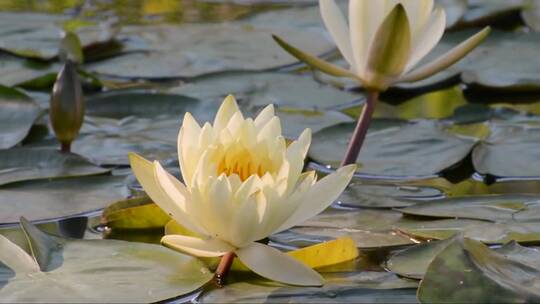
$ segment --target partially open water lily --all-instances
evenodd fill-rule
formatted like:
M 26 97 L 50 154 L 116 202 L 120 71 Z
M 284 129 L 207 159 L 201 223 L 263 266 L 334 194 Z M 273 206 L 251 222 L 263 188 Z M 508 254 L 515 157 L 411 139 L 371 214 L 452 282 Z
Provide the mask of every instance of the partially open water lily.
M 341 77 L 350 77 L 358 80 L 367 90 L 382 91 L 393 84 L 401 82 L 414 82 L 428 77 L 444 69 L 458 61 L 482 42 L 489 33 L 489 27 L 482 30 L 430 63 L 417 67 L 418 63 L 434 48 L 441 38 L 444 32 L 446 24 L 446 16 L 443 8 L 434 6 L 434 0 L 349 0 L 349 18 L 348 23 L 341 10 L 334 0 L 319 0 L 320 9 L 323 20 L 344 58 L 350 66 L 349 70 L 334 65 L 302 51 L 288 44 L 281 38 L 274 36 L 276 40 L 283 48 L 294 56 L 312 66 L 326 73 Z
M 339 196 L 351 179 L 356 167 L 352 165 L 344 167 L 318 181 L 315 172 L 302 172 L 306 155 L 311 141 L 311 131 L 307 128 L 297 140 L 288 145 L 282 135 L 280 120 L 274 114 L 274 107 L 270 104 L 254 119 L 243 117 L 234 98 L 230 96 L 225 99 L 218 112 L 213 124 L 206 123 L 201 127 L 189 112 L 185 115 L 178 139 L 179 161 L 184 183 L 167 173 L 157 161 L 152 163 L 135 154 L 130 154 L 130 162 L 136 176 L 150 197 L 176 221 L 191 231 L 190 235 L 167 235 L 161 240 L 165 245 L 199 257 L 219 257 L 233 253 L 248 267 L 261 276 L 277 281 L 297 285 L 316 286 L 324 284 L 322 277 L 312 269 L 276 249 L 257 242 L 272 234 L 292 227 L 323 211 Z

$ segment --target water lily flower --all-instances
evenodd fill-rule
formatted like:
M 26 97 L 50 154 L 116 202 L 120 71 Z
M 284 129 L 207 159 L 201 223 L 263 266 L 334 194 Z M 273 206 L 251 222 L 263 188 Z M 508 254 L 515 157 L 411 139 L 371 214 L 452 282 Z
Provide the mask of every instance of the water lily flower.
M 446 17 L 444 9 L 434 6 L 434 0 L 349 0 L 349 18 L 348 23 L 335 0 L 318 0 L 322 17 L 339 50 L 349 65 L 349 69 L 343 68 L 306 53 L 274 35 L 275 41 L 290 54 L 312 67 L 330 75 L 355 79 L 367 90 L 367 98 L 342 161 L 342 165 L 355 163 L 365 138 L 374 110 L 380 92 L 397 83 L 419 81 L 439 72 L 457 62 L 482 42 L 490 32 L 491 28 L 487 27 L 458 45 L 435 60 L 417 67 L 419 63 L 436 45 L 443 35 L 446 25 Z
M 289 53 L 313 67 L 331 75 L 356 79 L 369 91 L 383 91 L 391 85 L 401 82 L 414 82 L 428 77 L 444 69 L 458 61 L 480 44 L 490 32 L 491 28 L 487 27 L 455 47 L 432 62 L 417 67 L 418 63 L 434 48 L 443 35 L 446 24 L 446 16 L 443 7 L 434 7 L 434 0 L 349 0 L 349 23 L 334 0 L 319 0 L 320 11 L 325 25 L 332 36 L 339 50 L 350 66 L 350 70 L 331 64 L 304 52 L 288 44 L 281 38 L 274 36 L 275 40 Z
M 282 134 L 280 120 L 275 116 L 273 106 L 269 105 L 254 119 L 244 118 L 232 96 L 228 96 L 221 106 L 212 124 L 206 123 L 201 127 L 189 112 L 185 115 L 178 139 L 179 162 L 184 184 L 170 174 L 156 161 L 152 163 L 135 154 L 130 154 L 131 166 L 138 180 L 151 198 L 176 221 L 191 231 L 190 235 L 167 235 L 161 240 L 165 245 L 199 257 L 219 257 L 234 254 L 249 268 L 261 276 L 284 283 L 308 286 L 318 286 L 323 284 L 323 278 L 312 269 L 278 250 L 258 242 L 271 234 L 291 228 L 326 209 L 340 194 L 348 184 L 355 170 L 355 165 L 344 167 L 318 181 L 315 172 L 302 172 L 306 155 L 311 141 L 311 133 L 308 128 L 288 147 Z

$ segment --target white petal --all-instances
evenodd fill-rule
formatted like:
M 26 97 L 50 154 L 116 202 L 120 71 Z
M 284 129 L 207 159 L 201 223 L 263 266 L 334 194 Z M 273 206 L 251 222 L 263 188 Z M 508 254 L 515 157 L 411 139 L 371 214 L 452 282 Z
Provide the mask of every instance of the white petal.
M 166 235 L 161 239 L 161 243 L 170 248 L 176 249 L 198 257 L 218 257 L 235 250 L 236 249 L 225 242 L 218 239 L 209 239 L 205 240 L 198 238 L 186 236 L 178 235 Z
M 274 104 L 270 104 L 267 106 L 259 113 L 254 122 L 255 126 L 256 126 L 257 130 L 259 130 L 269 122 L 275 115 Z
M 279 117 L 275 116 L 261 129 L 257 136 L 257 142 L 262 142 L 266 141 L 273 142 L 275 138 L 279 137 L 282 133 L 281 124 Z
M 311 130 L 306 128 L 300 136 L 297 141 L 293 142 L 287 149 L 286 154 L 286 162 L 282 166 L 281 171 L 280 169 L 278 180 L 286 177 L 288 180 L 287 185 L 287 189 L 290 191 L 294 186 L 296 184 L 304 166 L 304 161 L 310 146 L 311 140 Z
M 355 63 L 350 40 L 349 28 L 344 15 L 334 0 L 319 0 L 319 4 L 321 15 L 326 27 L 334 39 L 337 46 L 343 56 L 353 69 L 356 67 Z
M 0 262 L 6 265 L 12 270 L 18 274 L 40 272 L 40 267 L 36 260 L 25 251 L 14 243 L 12 242 L 4 236 L 0 234 Z
M 446 16 L 444 11 L 441 7 L 437 7 L 431 16 L 428 22 L 425 26 L 423 31 L 421 32 L 418 40 L 413 42 L 411 55 L 407 64 L 405 71 L 406 73 L 410 70 L 425 56 L 433 49 L 440 40 L 445 30 L 446 24 Z
M 322 286 L 324 283 L 322 276 L 312 269 L 291 257 L 271 247 L 258 243 L 252 243 L 250 246 L 237 250 L 236 253 L 239 259 L 250 269 L 261 276 L 275 281 L 293 285 L 306 286 Z
M 434 4 L 434 0 L 401 0 L 396 2 L 402 3 L 405 9 L 408 18 L 410 22 L 411 32 L 413 38 L 421 34 L 422 30 L 426 25 L 429 19 L 433 9 Z M 396 3 L 392 5 L 396 5 Z
M 337 170 L 336 172 L 326 176 L 316 183 L 311 188 L 304 198 L 304 200 L 290 217 L 275 231 L 278 232 L 288 229 L 305 221 L 321 212 L 332 204 L 340 195 L 349 183 L 356 169 L 356 165 L 348 165 Z
M 134 153 L 130 153 L 129 156 L 131 167 L 137 179 L 153 202 L 155 203 L 175 220 L 179 223 L 183 225 L 188 229 L 203 235 L 207 235 L 204 229 L 191 221 L 187 214 L 183 211 L 181 206 L 176 204 L 168 195 L 164 193 L 154 175 L 154 165 L 149 161 Z
M 235 209 L 235 214 L 230 224 L 232 226 L 232 230 L 230 243 L 237 247 L 242 247 L 256 240 L 254 238 L 258 231 L 259 231 L 261 218 L 265 214 L 260 214 L 260 211 L 265 209 L 267 203 L 260 192 L 253 195 L 246 200 L 238 204 Z M 257 198 L 262 198 L 262 200 Z
M 230 120 L 239 110 L 237 103 L 235 99 L 232 95 L 228 95 L 224 100 L 219 109 L 216 115 L 213 125 L 214 129 L 219 133 L 222 129 L 226 127 Z
M 350 0 L 349 5 L 349 18 L 350 38 L 353 55 L 356 66 L 355 71 L 362 78 L 367 63 L 367 59 L 370 41 L 375 34 L 385 17 L 385 1 L 375 0 Z
M 192 159 L 194 155 L 198 155 L 198 151 L 196 149 L 196 143 L 198 143 L 201 132 L 201 128 L 191 114 L 189 112 L 184 115 L 183 123 L 178 135 L 177 145 L 178 151 L 179 162 L 182 175 L 185 181 L 190 182 L 193 174 L 194 168 L 197 162 Z

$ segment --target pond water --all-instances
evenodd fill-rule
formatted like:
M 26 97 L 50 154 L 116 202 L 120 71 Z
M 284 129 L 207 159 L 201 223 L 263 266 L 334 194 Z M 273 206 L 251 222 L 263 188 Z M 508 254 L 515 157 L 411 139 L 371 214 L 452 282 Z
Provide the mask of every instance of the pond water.
M 176 137 L 184 113 L 190 111 L 200 123 L 212 119 L 223 97 L 234 93 L 243 112 L 253 116 L 269 103 L 275 104 L 286 137 L 295 139 L 307 126 L 314 131 L 307 167 L 323 175 L 337 168 L 366 97 L 355 82 L 314 72 L 287 54 L 270 38 L 275 33 L 312 53 L 339 64 L 345 64 L 320 19 L 316 1 L 246 0 L 116 0 L 86 0 L 28 1 L 4 0 L 0 2 L 0 232 L 28 252 L 38 241 L 66 266 L 51 270 L 52 276 L 71 278 L 83 262 L 75 257 L 84 250 L 83 258 L 110 268 L 126 286 L 140 280 L 144 268 L 149 278 L 174 275 L 143 256 L 149 253 L 173 260 L 161 247 L 144 247 L 144 243 L 159 243 L 171 218 L 149 201 L 129 168 L 128 152 L 136 152 L 152 160 L 157 159 L 173 174 L 180 178 L 176 153 Z M 230 285 L 219 290 L 205 289 L 197 298 L 202 302 L 374 302 L 507 301 L 538 301 L 540 238 L 540 44 L 537 1 L 438 1 L 447 11 L 447 33 L 425 62 L 443 53 L 486 24 L 495 28 L 487 40 L 466 58 L 440 73 L 419 82 L 395 85 L 380 97 L 354 180 L 331 208 L 300 226 L 272 236 L 267 241 L 280 250 L 309 246 L 343 236 L 352 238 L 361 252 L 357 260 L 319 269 L 329 283 L 321 289 L 294 287 L 270 283 L 251 273 L 233 272 Z M 48 123 L 49 95 L 61 65 L 59 46 L 64 28 L 78 33 L 85 58 L 79 67 L 85 95 L 86 113 L 82 129 L 69 155 L 57 153 L 58 144 Z M 178 303 L 194 297 L 182 295 L 209 276 L 200 261 L 192 260 L 178 268 L 198 275 L 169 282 L 146 303 L 179 297 Z M 66 238 L 141 242 L 131 249 L 112 241 L 127 258 L 115 271 L 116 254 L 108 247 L 84 241 L 50 239 L 26 226 L 27 238 L 19 227 L 21 215 L 37 224 L 38 229 Z M 13 280 L 13 272 L 0 260 L 0 297 L 26 303 L 39 298 L 17 296 L 25 281 Z M 116 293 L 102 285 L 93 300 L 85 290 L 79 290 L 78 299 L 106 302 Z M 51 287 L 45 278 L 32 283 L 34 292 Z M 131 259 L 145 261 L 139 271 Z M 128 271 L 134 271 L 140 276 L 130 282 Z M 69 282 L 62 282 L 64 290 L 73 290 Z M 66 246 L 57 253 L 51 244 Z M 92 256 L 92 245 L 102 256 Z

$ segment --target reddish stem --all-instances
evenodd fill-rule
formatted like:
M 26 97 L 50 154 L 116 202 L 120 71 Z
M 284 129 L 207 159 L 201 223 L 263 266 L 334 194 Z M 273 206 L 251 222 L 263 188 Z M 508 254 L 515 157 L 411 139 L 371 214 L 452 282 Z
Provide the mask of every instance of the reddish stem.
M 228 252 L 222 257 L 218 266 L 215 273 L 214 280 L 216 284 L 220 288 L 224 286 L 227 274 L 228 274 L 233 262 L 235 257 L 235 253 L 233 252 Z
M 379 94 L 379 92 L 375 91 L 368 92 L 366 101 L 361 113 L 359 117 L 353 134 L 350 141 L 345 155 L 341 164 L 343 166 L 356 163 L 358 156 L 366 136 L 373 114 L 374 110 Z
M 61 142 L 61 152 L 64 153 L 71 153 L 71 142 Z

